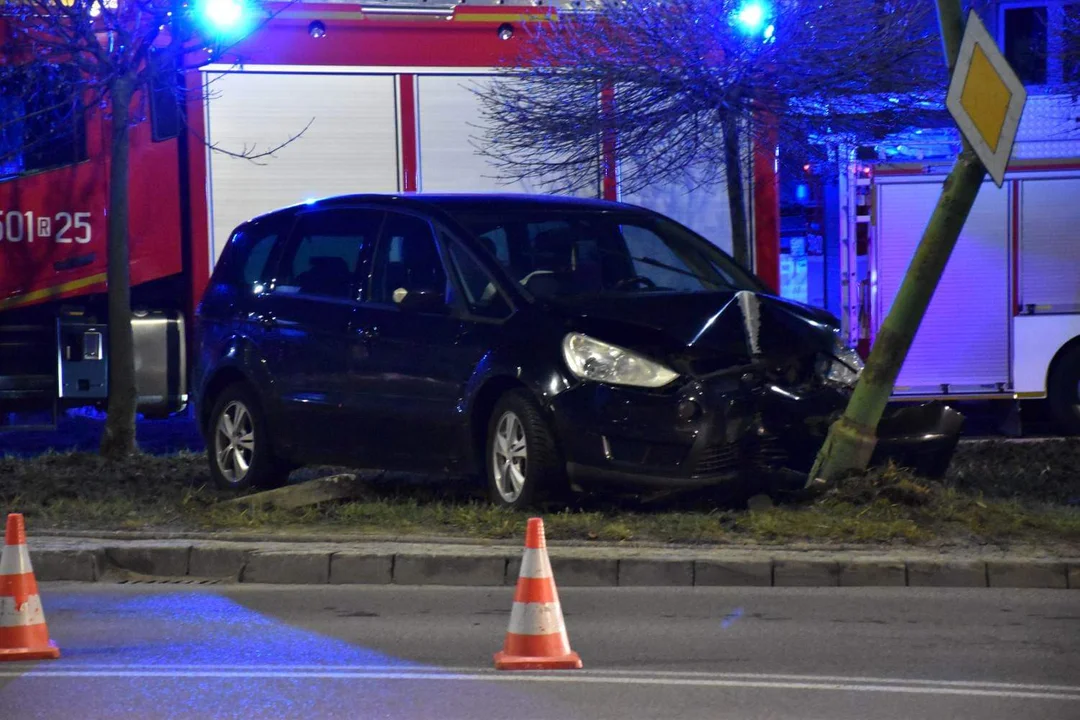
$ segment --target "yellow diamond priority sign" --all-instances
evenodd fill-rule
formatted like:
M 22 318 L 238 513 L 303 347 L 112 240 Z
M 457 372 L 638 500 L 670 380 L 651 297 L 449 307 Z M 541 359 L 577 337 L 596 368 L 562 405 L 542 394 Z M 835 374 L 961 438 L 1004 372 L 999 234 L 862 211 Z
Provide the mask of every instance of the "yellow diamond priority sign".
M 1015 138 L 1027 96 L 1026 90 L 975 12 L 970 11 L 956 66 L 950 81 L 946 104 L 952 116 L 997 185 L 1002 186 L 1005 171 L 1011 156 Z

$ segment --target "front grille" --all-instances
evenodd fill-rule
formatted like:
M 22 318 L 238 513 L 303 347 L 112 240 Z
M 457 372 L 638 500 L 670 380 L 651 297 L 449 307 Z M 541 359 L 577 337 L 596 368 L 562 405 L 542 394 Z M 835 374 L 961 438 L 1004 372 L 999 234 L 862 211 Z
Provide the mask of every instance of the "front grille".
M 737 443 L 720 443 L 706 447 L 700 455 L 692 473 L 693 477 L 702 477 L 735 472 L 752 466 L 781 467 L 787 460 L 787 454 L 777 439 L 771 436 L 755 436 L 748 437 Z
M 748 461 L 761 465 L 775 467 L 784 464 L 788 459 L 788 454 L 775 436 L 756 436 L 748 442 L 747 453 Z
M 735 443 L 709 446 L 701 453 L 693 473 L 695 477 L 711 475 L 734 471 L 738 468 L 740 460 L 739 447 Z
M 646 466 L 661 469 L 666 472 L 677 468 L 685 458 L 687 451 L 685 445 L 678 445 L 651 443 L 613 438 L 608 438 L 611 458 L 617 462 Z

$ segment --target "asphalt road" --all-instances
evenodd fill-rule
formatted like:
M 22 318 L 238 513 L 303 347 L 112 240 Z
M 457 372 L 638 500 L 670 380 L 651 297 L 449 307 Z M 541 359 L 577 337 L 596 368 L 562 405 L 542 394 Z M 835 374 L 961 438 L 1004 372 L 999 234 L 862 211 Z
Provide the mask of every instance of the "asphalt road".
M 518 674 L 493 671 L 492 654 L 502 646 L 513 589 L 343 586 L 319 587 L 42 584 L 46 618 L 64 657 L 53 662 L 0 664 L 0 717 L 9 720 L 32 718 L 245 718 L 512 718 L 516 720 L 540 718 L 770 718 L 827 719 L 910 718 L 1080 718 L 1080 596 L 1070 591 L 796 588 L 712 589 L 560 589 L 571 645 L 584 658 L 585 670 Z

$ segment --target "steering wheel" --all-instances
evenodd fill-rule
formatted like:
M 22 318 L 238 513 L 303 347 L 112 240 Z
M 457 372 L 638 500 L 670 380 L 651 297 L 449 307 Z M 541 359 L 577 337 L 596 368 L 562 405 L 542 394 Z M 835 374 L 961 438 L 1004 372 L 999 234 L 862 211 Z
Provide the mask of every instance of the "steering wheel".
M 523 286 L 527 286 L 530 280 L 534 277 L 542 275 L 552 275 L 555 273 L 550 270 L 545 270 L 541 269 L 532 271 L 518 282 Z
M 615 283 L 612 289 L 617 290 L 623 289 L 624 287 L 635 286 L 639 285 L 648 289 L 654 289 L 657 287 L 656 283 L 649 278 L 644 276 L 636 275 L 621 280 Z

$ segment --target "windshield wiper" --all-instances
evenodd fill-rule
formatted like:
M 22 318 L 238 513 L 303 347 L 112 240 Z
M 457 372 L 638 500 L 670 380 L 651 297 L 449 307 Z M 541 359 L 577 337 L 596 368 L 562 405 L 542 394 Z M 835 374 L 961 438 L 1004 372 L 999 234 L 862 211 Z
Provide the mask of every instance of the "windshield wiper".
M 630 259 L 639 262 L 656 267 L 668 270 L 686 276 L 692 277 L 696 279 L 704 281 L 704 279 L 691 271 L 676 267 L 648 257 L 637 257 L 631 256 Z

